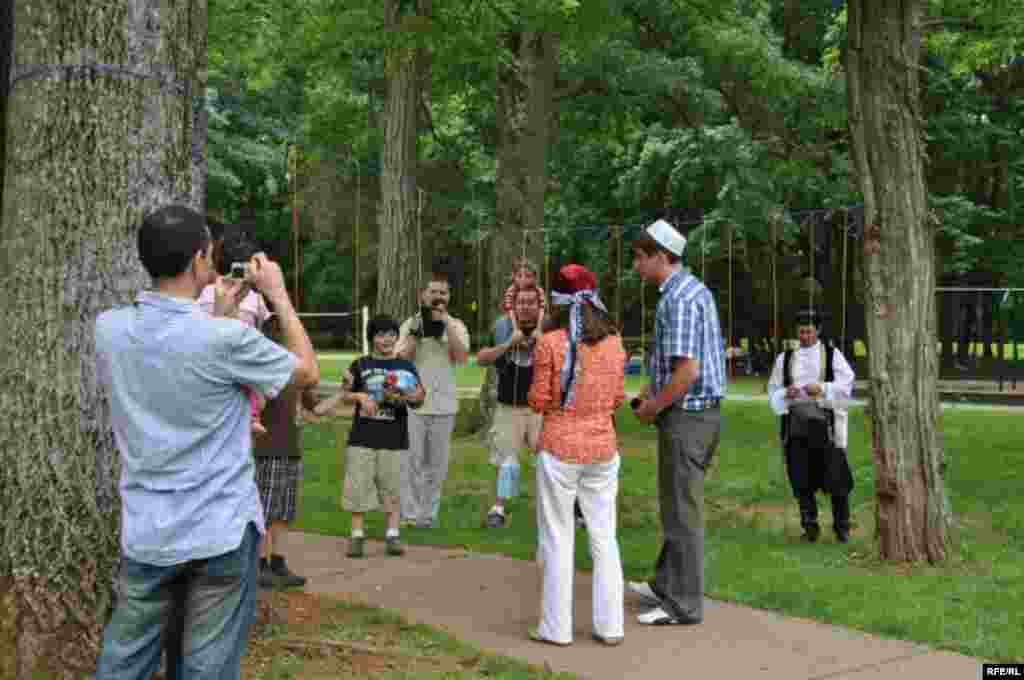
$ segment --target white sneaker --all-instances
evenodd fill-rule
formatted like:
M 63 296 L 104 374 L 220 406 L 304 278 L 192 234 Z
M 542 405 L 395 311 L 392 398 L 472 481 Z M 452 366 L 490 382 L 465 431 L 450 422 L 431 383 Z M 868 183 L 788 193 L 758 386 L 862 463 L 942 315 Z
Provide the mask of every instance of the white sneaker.
M 637 620 L 640 624 L 649 625 L 668 625 L 677 623 L 677 621 L 660 607 L 658 607 L 637 616 Z
M 662 608 L 658 607 L 638 616 L 637 620 L 640 624 L 649 625 L 697 625 L 702 623 L 702 619 L 686 615 L 682 618 L 676 618 L 669 614 Z
M 641 597 L 648 604 L 655 606 L 659 606 L 662 600 L 655 594 L 653 590 L 647 582 L 636 582 L 630 581 L 627 585 L 629 591 Z

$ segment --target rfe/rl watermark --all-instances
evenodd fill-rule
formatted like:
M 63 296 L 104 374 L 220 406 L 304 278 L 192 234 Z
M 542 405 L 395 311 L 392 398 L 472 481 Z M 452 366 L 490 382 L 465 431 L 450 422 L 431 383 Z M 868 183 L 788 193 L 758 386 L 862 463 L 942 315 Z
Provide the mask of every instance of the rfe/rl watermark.
M 1011 664 L 982 664 L 982 678 L 1006 678 L 1010 679 L 1015 678 L 1020 678 L 1024 679 L 1024 664 L 1020 663 L 1015 663 Z

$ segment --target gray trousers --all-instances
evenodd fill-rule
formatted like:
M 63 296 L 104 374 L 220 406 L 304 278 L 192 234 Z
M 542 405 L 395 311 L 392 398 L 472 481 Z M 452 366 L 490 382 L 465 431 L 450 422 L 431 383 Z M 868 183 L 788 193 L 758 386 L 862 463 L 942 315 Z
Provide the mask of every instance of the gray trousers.
M 684 411 L 677 407 L 665 410 L 658 418 L 658 478 L 660 513 L 664 537 L 664 543 L 655 568 L 655 580 L 649 585 L 660 598 L 667 613 L 675 618 L 702 619 L 704 583 L 704 529 L 703 504 L 705 471 L 715 452 L 719 441 L 721 426 L 720 408 L 716 406 L 700 412 Z
M 448 472 L 450 443 L 455 424 L 456 415 L 420 415 L 410 410 L 408 422 L 410 451 L 402 458 L 401 491 L 401 515 L 404 520 L 436 522 L 439 512 L 441 491 Z

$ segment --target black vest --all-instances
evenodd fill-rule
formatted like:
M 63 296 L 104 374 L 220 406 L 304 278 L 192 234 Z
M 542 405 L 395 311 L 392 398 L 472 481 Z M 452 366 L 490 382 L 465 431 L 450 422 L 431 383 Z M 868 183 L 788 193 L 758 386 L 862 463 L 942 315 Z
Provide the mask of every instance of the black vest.
M 831 345 L 827 345 L 825 355 L 825 374 L 824 379 L 825 383 L 834 382 L 833 356 L 836 349 Z M 787 349 L 784 354 L 783 369 L 783 386 L 789 388 L 792 384 L 791 365 L 794 349 Z M 789 423 L 789 415 L 785 414 L 780 417 L 780 437 L 784 447 L 787 442 Z M 828 420 L 830 435 L 834 442 L 835 415 L 833 409 L 824 409 Z

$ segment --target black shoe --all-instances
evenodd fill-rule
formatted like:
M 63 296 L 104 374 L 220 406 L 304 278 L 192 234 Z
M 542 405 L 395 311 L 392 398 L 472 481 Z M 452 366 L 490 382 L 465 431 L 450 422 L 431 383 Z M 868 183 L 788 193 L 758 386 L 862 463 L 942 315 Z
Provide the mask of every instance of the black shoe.
M 404 554 L 405 550 L 398 536 L 386 537 L 385 544 L 386 542 L 386 554 L 393 556 L 400 556 Z
M 804 533 L 801 539 L 805 542 L 814 543 L 818 540 L 820 533 L 820 528 L 816 525 L 810 525 L 804 528 Z
M 279 578 L 268 566 L 261 566 L 258 572 L 258 585 L 260 589 L 270 589 L 270 590 L 279 588 L 281 585 Z
M 270 561 L 270 571 L 277 576 L 282 587 L 299 587 L 304 586 L 307 581 L 306 577 L 301 576 L 294 573 L 288 568 L 283 556 L 276 555 L 272 555 Z
M 492 511 L 487 515 L 487 528 L 500 528 L 504 527 L 506 519 L 504 513 Z
M 836 528 L 835 531 L 838 542 L 844 544 L 848 543 L 849 539 L 849 528 Z

